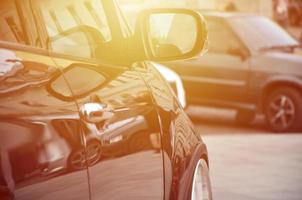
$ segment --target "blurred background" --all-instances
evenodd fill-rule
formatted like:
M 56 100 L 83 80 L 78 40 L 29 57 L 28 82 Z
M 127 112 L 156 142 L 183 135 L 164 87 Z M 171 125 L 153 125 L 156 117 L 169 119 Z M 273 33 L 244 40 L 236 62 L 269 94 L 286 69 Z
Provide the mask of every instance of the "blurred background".
M 302 1 L 300 0 L 154 0 L 150 1 L 146 0 L 119 0 L 121 4 L 124 11 L 130 15 L 130 13 L 137 13 L 141 10 L 145 8 L 164 7 L 184 7 L 198 10 L 202 9 L 205 10 L 228 11 L 232 11 L 250 13 L 254 13 L 268 17 L 273 19 L 279 23 L 283 26 L 286 27 L 289 32 L 298 39 L 300 39 L 302 30 Z M 132 23 L 134 19 L 130 16 Z

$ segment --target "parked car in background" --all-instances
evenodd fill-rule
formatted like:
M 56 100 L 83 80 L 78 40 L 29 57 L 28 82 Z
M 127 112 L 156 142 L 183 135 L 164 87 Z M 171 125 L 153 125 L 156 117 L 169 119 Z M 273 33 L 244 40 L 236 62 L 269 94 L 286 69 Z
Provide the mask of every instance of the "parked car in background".
M 274 0 L 273 3 L 274 19 L 279 23 L 282 25 L 287 26 L 287 25 L 294 26 L 298 26 L 302 25 L 302 1 L 300 0 Z
M 268 18 L 255 15 L 230 13 L 202 12 L 206 19 L 208 28 L 209 44 L 209 50 L 206 55 L 192 59 L 165 64 L 181 75 L 187 96 L 188 104 L 197 104 L 221 107 L 233 108 L 238 110 L 237 120 L 242 123 L 247 123 L 253 120 L 256 113 L 263 113 L 266 117 L 267 123 L 272 130 L 278 132 L 284 132 L 301 130 L 302 110 L 302 56 L 294 54 L 294 50 L 299 46 L 298 42 L 279 26 Z
M 163 76 L 173 74 L 170 80 L 179 89 L 179 79 L 172 71 L 147 60 L 160 61 L 186 59 L 196 55 L 202 50 L 207 39 L 203 18 L 194 11 L 183 9 L 170 9 L 150 10 L 142 12 L 135 34 L 130 31 L 116 1 L 98 0 L 35 0 L 31 1 L 17 0 L 2 0 L 0 8 L 0 154 L 0 199 L 32 200 L 37 199 L 198 199 L 212 199 L 208 157 L 206 146 L 185 113 L 171 87 Z M 192 33 L 180 41 L 173 37 L 175 32 L 187 34 L 187 27 L 191 28 Z M 184 19 L 188 20 L 186 24 L 178 22 Z

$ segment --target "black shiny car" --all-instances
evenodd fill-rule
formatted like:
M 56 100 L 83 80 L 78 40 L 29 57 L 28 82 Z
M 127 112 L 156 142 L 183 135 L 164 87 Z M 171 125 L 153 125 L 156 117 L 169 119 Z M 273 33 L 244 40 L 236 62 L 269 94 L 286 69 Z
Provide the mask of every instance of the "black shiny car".
M 42 1 L 10 1 L 1 1 L 0 12 L 1 17 L 0 48 L 0 199 L 34 200 L 39 199 L 162 199 L 212 199 L 210 180 L 208 168 L 209 164 L 206 146 L 183 110 L 173 90 L 151 62 L 146 60 L 163 61 L 187 58 L 195 55 L 201 51 L 206 39 L 202 17 L 193 11 L 180 9 L 163 9 L 146 11 L 142 14 L 135 33 L 129 32 L 116 1 L 87 0 L 83 1 L 46 0 Z M 186 34 L 189 25 L 195 37 L 180 41 L 173 37 L 173 31 Z

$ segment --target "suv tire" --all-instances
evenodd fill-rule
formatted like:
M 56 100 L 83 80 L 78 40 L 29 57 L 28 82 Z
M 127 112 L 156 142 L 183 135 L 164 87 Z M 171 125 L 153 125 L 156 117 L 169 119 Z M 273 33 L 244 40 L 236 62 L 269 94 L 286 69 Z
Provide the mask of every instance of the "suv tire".
M 294 88 L 288 87 L 282 87 L 271 92 L 266 100 L 265 107 L 265 114 L 268 126 L 275 132 L 292 132 L 301 130 L 302 110 L 302 94 Z

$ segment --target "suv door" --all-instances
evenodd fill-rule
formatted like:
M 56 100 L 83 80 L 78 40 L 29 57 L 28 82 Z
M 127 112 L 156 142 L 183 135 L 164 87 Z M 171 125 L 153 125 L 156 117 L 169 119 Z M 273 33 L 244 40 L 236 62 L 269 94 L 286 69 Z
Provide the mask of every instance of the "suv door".
M 0 161 L 0 199 L 32 200 L 37 199 L 89 199 L 89 193 L 87 172 L 87 168 L 85 164 L 85 158 L 79 160 L 78 154 L 84 150 L 83 141 L 78 128 L 80 125 L 79 115 L 76 105 L 73 101 L 67 101 L 54 95 L 49 89 L 53 78 L 61 73 L 44 50 L 38 49 L 0 42 Z M 57 85 L 66 95 L 71 93 L 64 80 Z M 80 162 L 84 164 L 76 168 Z

